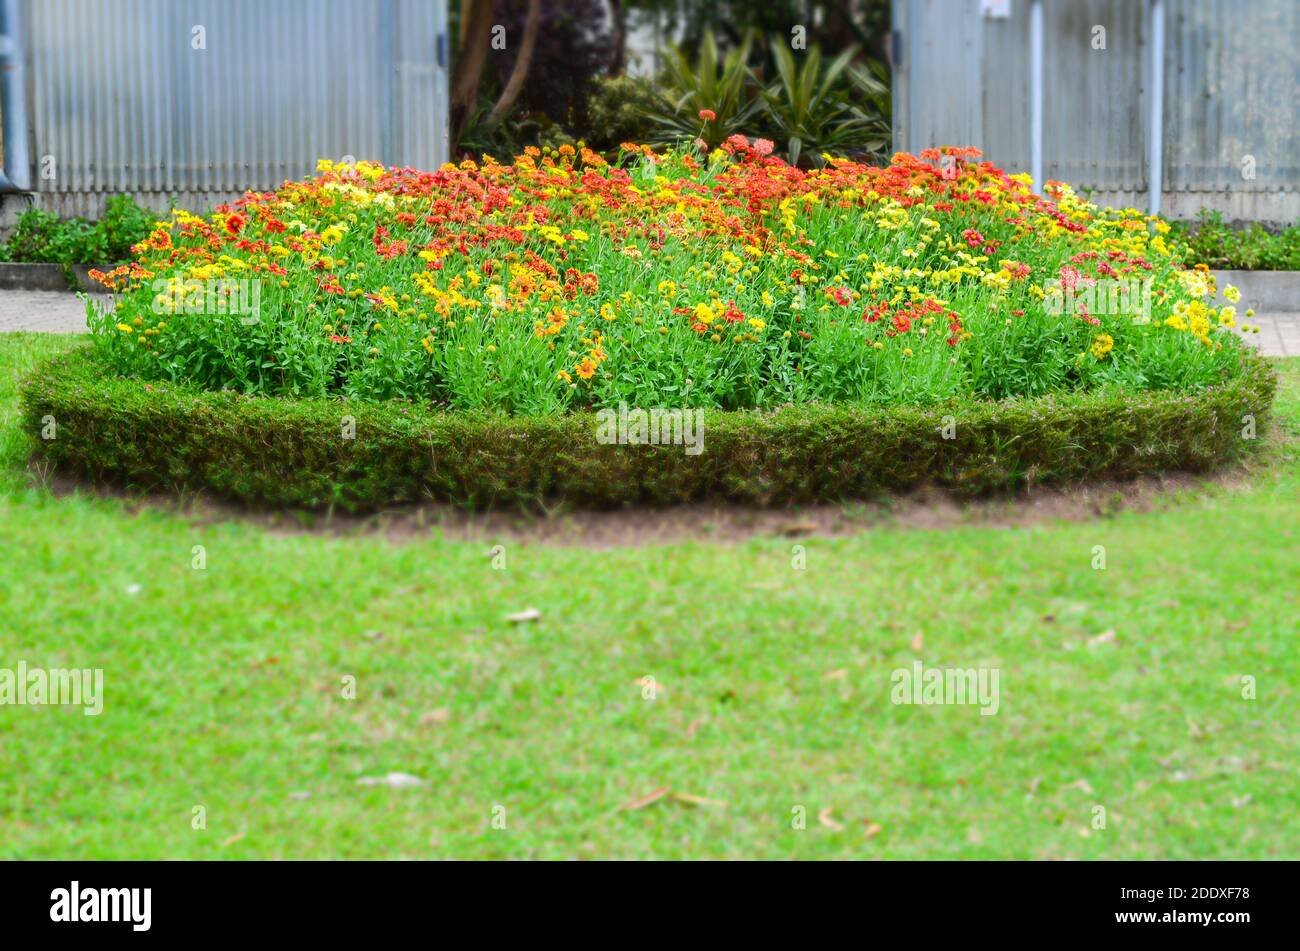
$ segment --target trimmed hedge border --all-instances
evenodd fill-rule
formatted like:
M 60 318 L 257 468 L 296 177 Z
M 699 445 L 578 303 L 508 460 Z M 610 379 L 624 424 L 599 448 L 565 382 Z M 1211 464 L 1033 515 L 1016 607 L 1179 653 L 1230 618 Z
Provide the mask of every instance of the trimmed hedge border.
M 703 453 L 689 456 L 682 446 L 600 444 L 595 413 L 536 418 L 459 414 L 408 404 L 265 398 L 120 378 L 100 364 L 88 348 L 77 348 L 44 364 L 22 383 L 23 426 L 37 443 L 37 454 L 62 469 L 140 489 L 205 490 L 249 503 L 368 510 L 399 503 L 434 500 L 478 507 L 527 506 L 555 498 L 586 508 L 728 500 L 761 506 L 864 498 L 931 482 L 968 496 L 1019 486 L 1097 478 L 1127 478 L 1164 471 L 1204 471 L 1244 456 L 1253 442 L 1242 438 L 1243 417 L 1252 413 L 1261 436 L 1276 388 L 1276 376 L 1264 360 L 1251 354 L 1240 377 L 1200 391 L 1093 392 L 925 407 L 870 408 L 823 405 L 788 407 L 773 412 L 705 411 Z M 955 439 L 941 438 L 945 415 L 956 418 Z M 355 439 L 341 438 L 344 416 L 355 418 Z M 56 421 L 55 439 L 40 439 L 45 417 Z

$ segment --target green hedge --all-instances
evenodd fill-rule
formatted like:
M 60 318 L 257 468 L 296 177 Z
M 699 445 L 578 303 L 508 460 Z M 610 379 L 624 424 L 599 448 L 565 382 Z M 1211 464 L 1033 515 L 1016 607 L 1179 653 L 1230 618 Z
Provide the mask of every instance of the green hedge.
M 64 469 L 141 489 L 205 490 L 253 503 L 314 507 L 332 504 L 354 512 L 419 500 L 449 501 L 476 507 L 527 505 L 558 498 L 584 508 L 726 499 L 760 505 L 860 498 L 926 483 L 945 485 L 965 496 L 1022 485 L 1181 470 L 1199 472 L 1240 457 L 1253 443 L 1242 436 L 1243 416 L 1252 413 L 1261 436 L 1277 379 L 1263 359 L 1248 357 L 1241 376 L 1201 392 L 1086 392 L 1001 402 L 884 408 L 813 405 L 768 412 L 705 412 L 703 454 L 689 456 L 681 446 L 601 445 L 594 413 L 532 418 L 456 414 L 409 404 L 263 398 L 120 378 L 105 369 L 88 349 L 77 349 L 46 363 L 21 385 L 24 423 L 42 456 Z M 355 417 L 355 439 L 341 438 L 344 416 Z M 955 439 L 941 438 L 945 415 L 955 417 Z M 46 416 L 56 421 L 55 439 L 39 438 Z

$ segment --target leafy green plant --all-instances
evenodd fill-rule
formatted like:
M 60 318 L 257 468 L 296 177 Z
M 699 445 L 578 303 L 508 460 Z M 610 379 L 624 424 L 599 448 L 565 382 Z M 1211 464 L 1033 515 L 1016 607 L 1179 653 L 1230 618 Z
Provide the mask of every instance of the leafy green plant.
M 662 104 L 668 108 L 652 116 L 656 129 L 653 141 L 662 144 L 670 144 L 699 137 L 712 149 L 731 135 L 751 132 L 754 118 L 762 106 L 762 101 L 751 93 L 752 76 L 747 65 L 750 51 L 749 38 L 720 59 L 716 41 L 711 31 L 705 31 L 697 59 L 693 62 L 681 48 L 672 45 L 666 49 L 663 81 Z
M 94 245 L 95 256 L 80 263 L 98 263 L 115 264 L 130 259 L 131 247 L 148 237 L 158 219 L 154 213 L 138 205 L 130 195 L 122 194 L 108 199 L 103 216 L 95 226 Z
M 772 41 L 772 55 L 777 67 L 778 79 L 761 93 L 766 107 L 764 117 L 769 122 L 773 138 L 784 145 L 785 156 L 791 164 L 822 164 L 822 152 L 845 154 L 861 151 L 878 152 L 889 142 L 889 129 L 878 117 L 850 103 L 848 77 L 855 74 L 854 84 L 879 94 L 877 81 L 867 73 L 851 74 L 849 68 L 859 49 L 852 45 L 824 66 L 820 50 L 815 46 L 808 50 L 801 65 L 797 64 L 791 51 L 783 41 Z
M 480 156 L 486 154 L 504 161 L 521 152 L 524 146 L 534 143 L 543 124 L 532 116 L 515 114 L 499 121 L 491 121 L 489 117 L 494 103 L 494 98 L 488 95 L 481 95 L 466 121 L 458 142 L 460 151 Z
M 888 159 L 892 141 L 892 93 L 890 70 L 884 63 L 874 59 L 867 61 L 865 65 L 854 65 L 847 71 L 851 87 L 852 110 L 870 125 L 875 134 L 865 148 L 876 157 L 882 159 Z
M 588 120 L 585 128 L 577 130 L 590 148 L 600 152 L 614 152 L 622 142 L 647 142 L 653 131 L 652 116 L 661 103 L 653 84 L 642 78 L 624 75 L 600 79 L 595 84 L 588 105 Z
M 1215 269 L 1267 270 L 1300 270 L 1300 223 L 1274 235 L 1256 222 L 1240 230 L 1225 222 L 1220 212 L 1201 210 L 1196 223 L 1172 222 L 1173 234 L 1187 247 L 1186 264 L 1204 263 Z
M 20 216 L 13 234 L 3 249 L 4 260 L 26 263 L 47 263 L 60 265 L 71 282 L 71 268 L 76 265 L 115 265 L 129 260 L 132 246 L 146 238 L 154 226 L 156 215 L 139 206 L 130 195 L 117 195 L 107 201 L 103 218 L 95 224 L 78 217 L 63 219 L 51 212 L 36 208 L 29 209 Z

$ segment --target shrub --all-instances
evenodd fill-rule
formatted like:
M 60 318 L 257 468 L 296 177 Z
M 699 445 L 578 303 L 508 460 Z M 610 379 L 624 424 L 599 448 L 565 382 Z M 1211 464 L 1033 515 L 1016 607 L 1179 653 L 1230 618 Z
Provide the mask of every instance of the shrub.
M 748 38 L 738 47 L 721 56 L 712 30 L 706 30 L 694 59 L 681 47 L 670 45 L 664 51 L 660 110 L 651 117 L 657 130 L 653 141 L 670 146 L 694 139 L 702 140 L 708 148 L 715 148 L 730 136 L 748 131 L 761 104 L 751 84 L 752 77 L 747 64 L 750 46 Z
M 1270 232 L 1255 222 L 1242 229 L 1237 229 L 1225 223 L 1221 213 L 1202 210 L 1195 225 L 1179 222 L 1174 224 L 1175 234 L 1186 247 L 1186 260 L 1190 263 L 1203 262 L 1216 269 L 1269 270 L 1300 270 L 1300 225 L 1293 226 L 1276 234 Z
M 596 80 L 587 104 L 586 123 L 575 126 L 575 136 L 592 149 L 612 159 L 617 156 L 621 143 L 646 141 L 652 133 L 651 115 L 660 105 L 656 91 L 647 80 L 635 76 L 624 75 Z
M 55 214 L 38 208 L 27 209 L 19 218 L 15 230 L 4 248 L 3 259 L 16 262 L 57 264 L 62 266 L 71 281 L 71 266 L 78 265 L 119 264 L 130 259 L 133 246 L 144 240 L 156 225 L 156 216 L 140 207 L 130 195 L 118 195 L 107 200 L 104 216 L 96 224 L 78 217 L 62 219 Z
M 795 166 L 804 158 L 808 164 L 823 165 L 823 154 L 845 155 L 864 152 L 879 155 L 889 146 L 891 131 L 889 123 L 878 115 L 868 115 L 856 103 L 865 97 L 854 92 L 879 95 L 886 92 L 870 72 L 848 70 L 859 49 L 852 45 L 824 67 L 817 46 L 810 48 L 799 66 L 785 41 L 774 41 L 771 47 L 779 78 L 761 93 L 766 107 L 763 117 L 773 138 L 783 145 L 786 159 Z M 854 79 L 851 86 L 845 79 L 850 76 Z
M 59 356 L 23 381 L 24 429 L 37 437 L 52 417 L 55 438 L 34 440 L 42 455 L 60 467 L 144 489 L 205 489 L 246 502 L 365 510 L 396 503 L 433 500 L 480 506 L 533 505 L 551 499 L 588 507 L 726 500 L 765 505 L 859 498 L 934 481 L 964 496 L 1014 486 L 1106 476 L 1121 478 L 1168 470 L 1200 471 L 1241 456 L 1253 443 L 1243 437 L 1243 416 L 1254 414 L 1257 433 L 1263 433 L 1277 380 L 1261 358 L 1249 357 L 1241 375 L 1220 386 L 1185 392 L 1098 390 L 996 402 L 960 402 L 930 407 L 798 406 L 772 411 L 705 412 L 702 453 L 690 456 L 681 446 L 604 444 L 597 438 L 599 418 L 587 412 L 533 418 L 445 412 L 412 403 L 270 398 L 124 379 L 85 349 Z M 355 439 L 343 439 L 345 416 L 354 419 Z

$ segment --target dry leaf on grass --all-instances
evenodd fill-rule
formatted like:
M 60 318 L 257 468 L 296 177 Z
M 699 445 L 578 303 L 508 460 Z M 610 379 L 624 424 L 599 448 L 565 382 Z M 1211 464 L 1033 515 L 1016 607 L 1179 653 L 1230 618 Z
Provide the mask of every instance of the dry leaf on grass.
M 911 649 L 915 652 L 920 652 L 923 648 L 924 641 L 923 636 L 923 632 L 918 631 L 913 638 L 911 642 Z
M 818 820 L 820 824 L 835 831 L 843 831 L 844 826 L 832 817 L 832 809 L 828 807 L 821 810 L 818 814 Z
M 681 792 L 673 791 L 670 786 L 665 785 L 655 789 L 645 795 L 625 803 L 619 807 L 619 811 L 635 811 L 646 807 L 666 798 L 692 806 L 705 806 L 721 808 L 726 808 L 726 803 L 716 800 Z
M 672 792 L 671 797 L 675 800 L 691 805 L 716 807 L 721 808 L 726 808 L 726 803 L 721 801 L 679 792 Z
M 847 674 L 847 669 L 837 669 L 826 674 L 824 679 L 829 680 L 839 680 L 844 678 Z
M 874 837 L 883 831 L 883 827 L 875 823 L 868 820 L 864 820 L 864 837 L 869 839 Z
M 635 811 L 646 807 L 658 801 L 671 793 L 671 788 L 666 785 L 657 788 L 642 796 L 625 803 L 619 807 L 620 811 Z
M 524 623 L 536 621 L 541 618 L 541 613 L 537 609 L 529 607 L 523 611 L 507 615 L 506 620 L 512 623 Z
M 1114 629 L 1109 629 L 1093 637 L 1088 640 L 1088 645 L 1093 646 L 1108 643 L 1112 643 L 1116 641 L 1116 633 Z
M 421 715 L 419 722 L 422 726 L 439 725 L 447 722 L 450 717 L 450 710 L 444 707 L 432 710 Z

